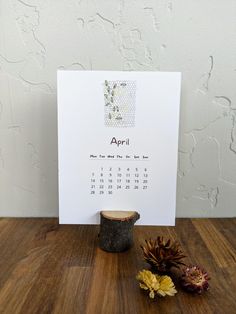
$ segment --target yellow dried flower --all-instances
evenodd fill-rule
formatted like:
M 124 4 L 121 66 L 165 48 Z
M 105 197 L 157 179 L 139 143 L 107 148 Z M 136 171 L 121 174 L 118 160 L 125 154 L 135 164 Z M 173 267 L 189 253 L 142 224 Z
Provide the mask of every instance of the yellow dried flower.
M 138 273 L 137 278 L 140 282 L 140 287 L 145 290 L 149 290 L 149 296 L 150 298 L 154 298 L 155 294 L 157 291 L 159 287 L 159 282 L 154 274 L 152 274 L 152 272 L 147 270 L 143 270 Z
M 161 276 L 153 274 L 151 271 L 147 270 L 143 270 L 138 273 L 138 274 L 136 278 L 140 281 L 140 288 L 144 289 L 145 290 L 149 290 L 149 295 L 150 299 L 155 297 L 155 292 L 157 295 L 164 296 L 168 295 L 173 297 L 176 292 L 177 294 L 174 284 L 169 276 Z
M 164 296 L 168 295 L 169 296 L 174 296 L 177 292 L 177 290 L 176 290 L 173 282 L 171 278 L 168 276 L 167 275 L 161 276 L 156 275 L 156 277 L 159 277 L 159 284 L 160 284 L 159 288 L 157 292 L 159 295 Z

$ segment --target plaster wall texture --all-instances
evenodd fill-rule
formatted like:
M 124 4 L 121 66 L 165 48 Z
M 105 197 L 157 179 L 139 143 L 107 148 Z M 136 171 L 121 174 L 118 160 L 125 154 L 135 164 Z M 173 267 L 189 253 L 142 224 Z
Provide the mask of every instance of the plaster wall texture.
M 205 217 L 236 216 L 236 17 L 236 0 L 230 0 L 177 0 L 98 0 L 1 0 L 0 5 L 0 216 L 58 216 L 57 147 L 56 69 L 92 70 L 106 70 L 181 71 L 183 76 L 182 84 L 177 203 L 177 217 Z

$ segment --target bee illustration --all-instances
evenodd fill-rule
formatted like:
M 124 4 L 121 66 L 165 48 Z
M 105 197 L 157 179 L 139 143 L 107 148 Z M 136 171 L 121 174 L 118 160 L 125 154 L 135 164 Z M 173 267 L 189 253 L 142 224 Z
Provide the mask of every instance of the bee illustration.
M 115 119 L 118 120 L 122 120 L 122 117 L 119 113 Z

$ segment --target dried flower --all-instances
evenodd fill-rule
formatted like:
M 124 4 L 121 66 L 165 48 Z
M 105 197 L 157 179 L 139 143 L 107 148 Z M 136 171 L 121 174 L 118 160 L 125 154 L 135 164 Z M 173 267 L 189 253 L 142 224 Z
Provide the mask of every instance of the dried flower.
M 206 291 L 209 289 L 209 285 L 208 280 L 209 282 L 210 278 L 207 272 L 198 266 L 189 266 L 184 269 L 183 272 L 182 276 L 180 281 L 183 288 L 188 291 L 191 292 L 200 294 L 204 291 Z
M 161 272 L 166 272 L 170 270 L 170 268 L 174 267 L 179 268 L 181 264 L 182 265 L 186 265 L 182 261 L 183 258 L 186 257 L 182 252 L 178 243 L 177 242 L 171 243 L 171 242 L 170 238 L 168 241 L 164 241 L 163 237 L 157 237 L 156 241 L 151 239 L 149 240 L 145 240 L 146 244 L 146 246 L 141 246 L 142 250 L 143 250 L 144 258 L 148 263 L 158 271 Z
M 169 296 L 174 296 L 177 292 L 175 288 L 174 284 L 171 278 L 168 276 L 167 275 L 161 276 L 156 275 L 156 277 L 159 277 L 159 281 L 160 285 L 158 290 L 158 294 L 162 296 L 168 295 Z
M 138 272 L 137 278 L 140 282 L 140 287 L 145 290 L 149 290 L 149 296 L 150 298 L 154 298 L 155 294 L 159 288 L 160 285 L 158 279 L 151 271 L 145 270 Z
M 160 296 L 166 296 L 166 295 L 170 296 L 174 296 L 177 292 L 171 278 L 168 276 L 160 276 L 152 273 L 151 271 L 147 270 L 143 270 L 138 273 L 137 278 L 140 282 L 140 288 L 144 289 L 145 290 L 149 290 L 149 295 L 150 299 L 155 297 L 155 293 Z

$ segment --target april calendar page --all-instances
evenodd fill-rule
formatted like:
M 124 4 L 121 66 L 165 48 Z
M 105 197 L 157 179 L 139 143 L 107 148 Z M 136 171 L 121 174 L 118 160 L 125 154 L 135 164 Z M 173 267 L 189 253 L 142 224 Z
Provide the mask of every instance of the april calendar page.
M 180 91 L 180 85 L 181 77 L 180 73 L 160 72 L 127 72 L 105 71 L 58 71 L 58 136 L 59 158 L 59 218 L 61 224 L 99 224 L 99 211 L 104 210 L 116 210 L 137 211 L 141 214 L 138 224 L 149 225 L 174 225 L 175 221 L 178 136 Z

